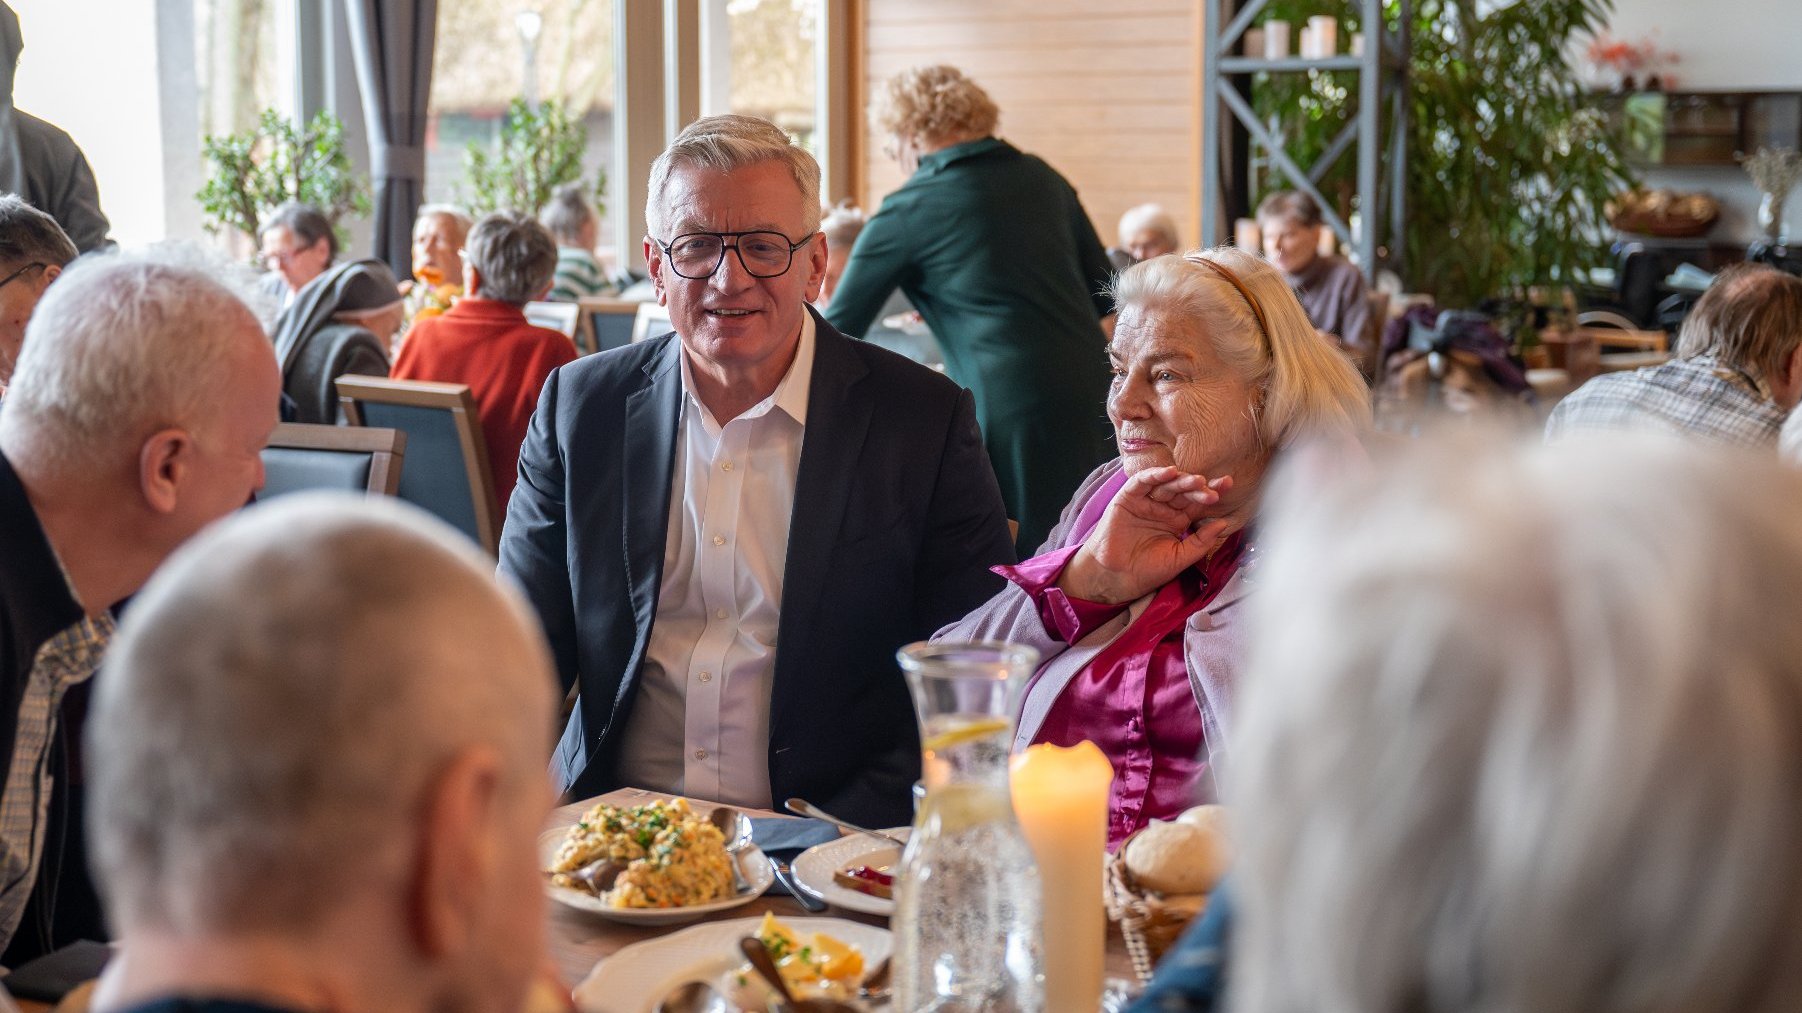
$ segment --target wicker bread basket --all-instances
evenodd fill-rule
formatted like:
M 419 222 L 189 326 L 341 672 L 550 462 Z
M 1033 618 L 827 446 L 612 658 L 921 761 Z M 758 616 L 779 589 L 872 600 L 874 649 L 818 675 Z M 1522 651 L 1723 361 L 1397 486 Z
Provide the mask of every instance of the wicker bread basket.
M 1108 917 L 1119 926 L 1136 974 L 1142 984 L 1149 982 L 1156 963 L 1190 924 L 1205 909 L 1206 895 L 1165 895 L 1143 889 L 1127 867 L 1124 856 L 1130 836 L 1108 860 L 1104 894 Z

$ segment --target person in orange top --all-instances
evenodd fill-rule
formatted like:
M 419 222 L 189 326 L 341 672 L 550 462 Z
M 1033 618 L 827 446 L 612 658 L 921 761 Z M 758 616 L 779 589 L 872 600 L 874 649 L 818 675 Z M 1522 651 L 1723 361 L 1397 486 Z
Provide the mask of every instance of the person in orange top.
M 392 378 L 469 384 L 478 407 L 500 510 L 504 513 L 514 485 L 520 448 L 544 382 L 553 370 L 578 356 L 571 340 L 562 333 L 528 324 L 522 306 L 548 292 L 557 260 L 556 242 L 544 228 L 530 217 L 508 212 L 489 214 L 474 225 L 465 241 L 464 295 L 443 315 L 416 321 L 391 368 Z

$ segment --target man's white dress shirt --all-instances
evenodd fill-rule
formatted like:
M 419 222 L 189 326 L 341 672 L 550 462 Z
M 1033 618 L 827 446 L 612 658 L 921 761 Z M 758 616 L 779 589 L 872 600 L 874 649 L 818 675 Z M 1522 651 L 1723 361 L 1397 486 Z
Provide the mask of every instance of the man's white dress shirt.
M 698 400 L 688 359 L 678 340 L 669 347 L 679 357 L 683 390 L 661 582 L 653 627 L 633 709 L 624 732 L 619 770 L 626 784 L 744 806 L 768 808 L 772 804 L 768 764 L 770 698 L 787 547 L 808 402 L 815 343 L 814 318 L 806 314 L 793 362 L 772 395 L 722 427 Z

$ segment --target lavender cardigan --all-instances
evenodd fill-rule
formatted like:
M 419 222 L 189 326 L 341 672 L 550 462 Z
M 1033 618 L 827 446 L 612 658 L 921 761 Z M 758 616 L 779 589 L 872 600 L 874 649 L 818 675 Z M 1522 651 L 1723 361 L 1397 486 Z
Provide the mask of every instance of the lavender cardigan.
M 1018 719 L 1015 748 L 1031 742 L 1057 699 L 1083 667 L 1143 613 L 1152 596 L 1148 594 L 1072 646 L 1047 631 L 1034 602 L 1021 588 L 1011 584 L 963 619 L 940 630 L 933 639 L 998 640 L 1029 646 L 1040 652 L 1040 664 L 1027 685 Z M 1188 620 L 1183 640 L 1187 672 L 1202 722 L 1210 770 L 1217 782 L 1200 788 L 1207 801 L 1217 797 L 1216 787 L 1225 754 L 1224 730 L 1230 723 L 1232 691 L 1245 646 L 1242 600 L 1249 589 L 1249 573 L 1257 558 L 1252 552 L 1210 603 Z M 1122 465 L 1116 458 L 1091 473 L 1068 504 L 1039 554 L 1080 543 L 1094 526 L 1118 485 L 1111 481 L 1121 474 Z

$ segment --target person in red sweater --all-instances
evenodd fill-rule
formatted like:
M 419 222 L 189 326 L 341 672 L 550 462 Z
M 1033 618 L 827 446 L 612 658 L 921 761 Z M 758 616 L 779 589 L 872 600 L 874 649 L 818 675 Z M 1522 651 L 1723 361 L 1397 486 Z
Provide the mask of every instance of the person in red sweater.
M 482 218 L 470 231 L 465 243 L 464 295 L 443 315 L 416 321 L 389 373 L 393 378 L 469 384 L 477 403 L 493 477 L 497 504 L 503 516 L 515 482 L 519 452 L 543 384 L 552 371 L 578 357 L 572 341 L 562 333 L 528 324 L 523 304 L 542 297 L 550 287 L 557 260 L 556 242 L 533 218 L 504 211 Z

